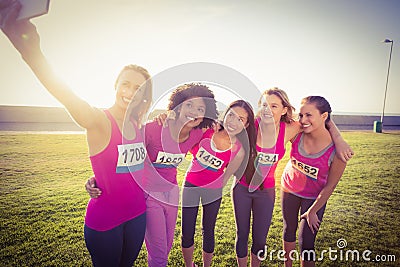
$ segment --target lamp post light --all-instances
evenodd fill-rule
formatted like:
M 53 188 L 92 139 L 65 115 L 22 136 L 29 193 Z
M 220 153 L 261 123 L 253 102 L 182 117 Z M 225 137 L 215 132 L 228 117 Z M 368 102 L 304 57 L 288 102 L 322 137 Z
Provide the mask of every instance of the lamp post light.
M 389 58 L 387 73 L 385 89 L 384 95 L 383 106 L 381 118 L 381 127 L 380 131 L 376 131 L 378 132 L 382 132 L 382 130 L 384 122 L 384 117 L 385 107 L 388 84 L 389 74 L 390 69 L 391 59 L 393 44 L 393 40 L 389 39 L 386 39 L 381 42 L 385 43 L 389 43 L 391 44 Z

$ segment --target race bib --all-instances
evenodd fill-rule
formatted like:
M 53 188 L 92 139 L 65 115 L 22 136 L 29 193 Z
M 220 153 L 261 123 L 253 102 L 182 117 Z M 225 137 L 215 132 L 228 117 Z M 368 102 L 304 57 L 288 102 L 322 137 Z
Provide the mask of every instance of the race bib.
M 278 162 L 279 155 L 277 154 L 272 154 L 268 153 L 258 152 L 257 159 L 258 164 L 262 165 L 266 165 L 270 166 Z
M 320 169 L 312 166 L 311 166 L 299 161 L 293 157 L 291 158 L 292 166 L 299 171 L 304 174 L 309 178 L 314 179 L 312 180 L 317 180 L 319 170 Z
M 118 145 L 118 159 L 116 169 L 116 173 L 127 173 L 143 169 L 144 165 L 144 161 L 146 156 L 146 151 L 143 143 L 126 144 Z
M 159 151 L 155 162 L 153 162 L 153 164 L 155 167 L 164 168 L 174 168 L 178 166 L 183 160 L 185 158 L 185 154 L 179 153 L 181 154 L 174 154 L 161 151 Z
M 196 155 L 196 158 L 201 165 L 206 168 L 213 171 L 218 171 L 222 166 L 224 162 L 224 161 L 215 156 L 211 154 L 206 150 L 202 147 L 201 146 Z

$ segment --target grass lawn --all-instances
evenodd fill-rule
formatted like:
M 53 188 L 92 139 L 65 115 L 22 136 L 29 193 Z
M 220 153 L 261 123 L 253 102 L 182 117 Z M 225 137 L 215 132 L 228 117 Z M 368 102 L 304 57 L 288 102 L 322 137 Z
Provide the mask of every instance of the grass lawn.
M 0 266 L 91 266 L 91 261 L 83 239 L 83 220 L 88 199 L 84 186 L 87 179 L 92 174 L 84 135 L 52 134 L 0 134 L 0 217 L 1 243 Z M 317 266 L 400 266 L 400 133 L 378 134 L 367 132 L 344 132 L 343 135 L 357 154 L 348 165 L 342 179 L 328 203 L 323 222 L 316 242 L 317 257 L 324 250 L 336 250 L 330 257 L 336 256 L 336 260 L 330 260 L 327 252 Z M 235 226 L 230 194 L 227 189 L 218 217 L 216 229 L 216 245 L 213 266 L 236 266 L 234 249 L 235 237 Z M 278 185 L 273 220 L 267 240 L 268 256 L 261 266 L 282 266 L 277 250 L 281 249 L 282 224 L 279 188 Z M 179 214 L 174 244 L 170 256 L 169 266 L 184 266 L 180 250 L 180 214 Z M 201 264 L 201 230 L 198 219 L 195 243 L 195 263 Z M 136 266 L 147 266 L 145 246 L 142 250 L 136 262 Z M 351 254 L 346 261 L 346 253 L 350 250 L 360 252 L 360 262 L 352 261 Z M 340 239 L 345 239 L 347 245 L 339 250 L 336 242 Z M 367 250 L 372 251 L 365 256 L 371 259 L 370 263 L 362 259 L 362 253 Z M 277 170 L 279 175 L 288 158 L 288 153 Z M 184 171 L 180 168 L 178 179 L 182 180 Z M 395 256 L 395 262 L 389 262 Z

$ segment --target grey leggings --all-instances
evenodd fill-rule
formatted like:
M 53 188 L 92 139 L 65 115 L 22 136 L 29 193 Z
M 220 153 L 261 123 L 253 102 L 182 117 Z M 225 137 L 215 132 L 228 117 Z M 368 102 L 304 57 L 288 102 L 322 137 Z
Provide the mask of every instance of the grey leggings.
M 233 190 L 232 196 L 234 209 L 237 232 L 236 237 L 236 253 L 238 258 L 246 257 L 248 249 L 247 247 L 250 228 L 250 219 L 251 213 L 253 214 L 252 229 L 252 239 L 253 241 L 251 251 L 254 255 L 258 255 L 258 251 L 264 251 L 267 236 L 271 222 L 275 199 L 275 188 L 268 188 L 261 190 L 257 190 L 253 192 L 249 192 L 248 187 L 238 184 L 237 184 Z
M 312 233 L 308 225 L 307 220 L 303 219 L 301 220 L 298 226 L 299 214 L 299 210 L 301 214 L 305 213 L 314 202 L 314 199 L 307 199 L 282 191 L 281 193 L 281 197 L 283 220 L 283 237 L 284 241 L 289 242 L 296 242 L 296 231 L 299 225 L 299 242 L 300 251 L 308 250 L 309 251 L 314 250 L 314 245 L 317 232 Z M 322 221 L 323 215 L 325 210 L 326 204 L 317 212 L 318 220 Z M 302 260 L 311 261 L 316 259 L 306 258 Z M 309 255 L 307 252 L 303 255 Z

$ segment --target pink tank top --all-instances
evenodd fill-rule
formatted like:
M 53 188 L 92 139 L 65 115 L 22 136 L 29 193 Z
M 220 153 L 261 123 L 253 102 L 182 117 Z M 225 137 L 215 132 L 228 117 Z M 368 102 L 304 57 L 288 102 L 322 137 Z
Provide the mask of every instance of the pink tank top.
M 112 125 L 111 136 L 109 143 L 105 149 L 99 153 L 90 157 L 93 171 L 96 178 L 96 185 L 102 190 L 102 195 L 96 199 L 90 199 L 86 210 L 85 223 L 88 227 L 98 231 L 106 231 L 115 227 L 144 213 L 146 209 L 144 194 L 134 179 L 140 179 L 143 174 L 144 161 L 146 157 L 146 152 L 140 130 L 136 127 L 136 138 L 133 140 L 124 140 L 117 124 L 107 109 L 105 112 Z
M 224 170 L 228 164 L 238 153 L 241 147 L 241 143 L 237 140 L 230 150 L 220 151 L 215 148 L 212 142 L 212 137 L 215 131 L 208 129 L 204 134 L 201 141 L 192 149 L 193 159 L 186 175 L 186 181 L 196 186 L 208 188 L 221 188 L 223 185 L 223 176 Z
M 320 152 L 316 154 L 307 155 L 303 147 L 303 133 L 299 133 L 292 145 L 290 159 L 286 166 L 282 175 L 281 185 L 283 190 L 307 199 L 316 199 L 323 188 L 326 185 L 330 167 L 335 151 L 335 145 L 332 143 Z
M 276 143 L 273 147 L 269 148 L 263 148 L 257 145 L 256 146 L 257 152 L 257 156 L 255 160 L 255 164 L 256 170 L 263 178 L 264 176 L 263 188 L 270 188 L 275 187 L 275 173 L 278 163 L 283 157 L 286 151 L 285 146 L 285 134 L 286 124 L 281 121 L 278 135 Z M 246 181 L 246 177 L 244 175 L 240 180 L 240 184 L 249 187 Z M 256 128 L 258 132 L 259 127 L 259 123 L 260 119 L 258 118 L 255 122 Z M 254 187 L 259 187 L 255 185 Z
M 144 177 L 144 183 L 146 191 L 152 191 L 163 192 L 171 190 L 174 185 L 177 185 L 177 167 L 184 159 L 187 153 L 194 145 L 198 143 L 203 135 L 202 129 L 193 129 L 190 131 L 189 138 L 183 142 L 179 143 L 172 138 L 169 127 L 164 128 L 164 127 L 156 122 L 151 122 L 146 124 L 145 129 L 145 143 L 149 158 L 154 170 L 146 170 L 146 174 Z

